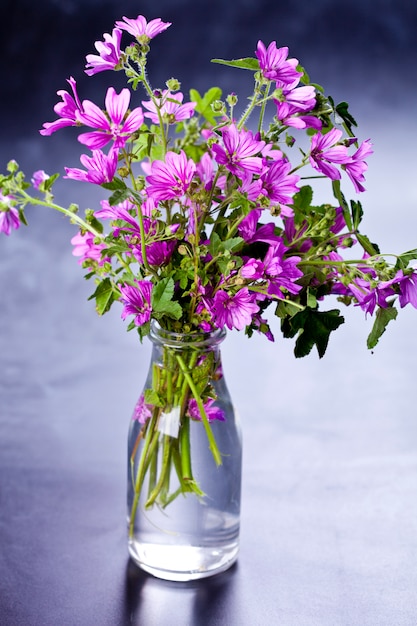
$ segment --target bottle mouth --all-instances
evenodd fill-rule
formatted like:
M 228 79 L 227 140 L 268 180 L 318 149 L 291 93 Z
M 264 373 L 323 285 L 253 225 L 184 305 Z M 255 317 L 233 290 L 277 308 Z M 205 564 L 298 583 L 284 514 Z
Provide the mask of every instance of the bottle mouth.
M 155 343 L 166 345 L 173 348 L 184 348 L 185 345 L 190 345 L 190 347 L 199 347 L 216 345 L 222 342 L 226 335 L 226 329 L 215 329 L 209 332 L 190 332 L 184 333 L 169 331 L 161 327 L 159 323 L 154 320 L 151 323 L 149 338 Z

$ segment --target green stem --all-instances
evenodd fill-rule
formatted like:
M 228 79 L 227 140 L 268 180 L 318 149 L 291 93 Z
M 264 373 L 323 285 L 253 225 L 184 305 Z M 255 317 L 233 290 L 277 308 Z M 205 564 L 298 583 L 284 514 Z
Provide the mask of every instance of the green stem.
M 103 235 L 100 233 L 93 227 L 75 213 L 72 211 L 54 203 L 49 203 L 38 198 L 34 198 L 28 194 L 24 191 L 20 191 L 21 195 L 25 200 L 25 204 L 28 204 L 42 206 L 55 210 L 65 215 L 80 226 L 85 230 L 90 232 L 96 237 L 103 238 Z
M 217 466 L 222 464 L 222 459 L 212 432 L 210 426 L 204 407 L 204 405 L 188 369 L 181 355 L 177 354 L 176 357 L 185 377 L 199 409 L 202 420 L 209 442 L 209 447 L 212 453 L 212 454 Z

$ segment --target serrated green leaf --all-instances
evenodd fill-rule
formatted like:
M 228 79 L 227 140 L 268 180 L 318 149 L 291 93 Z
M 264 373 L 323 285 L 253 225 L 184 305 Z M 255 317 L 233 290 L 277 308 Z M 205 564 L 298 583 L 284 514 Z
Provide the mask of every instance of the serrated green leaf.
M 340 180 L 333 180 L 332 185 L 334 196 L 337 200 L 342 208 L 343 214 L 347 228 L 351 231 L 353 227 L 352 221 L 350 213 L 350 209 L 342 192 L 341 187 Z
M 145 404 L 148 404 L 153 406 L 160 407 L 164 406 L 164 402 L 161 399 L 159 395 L 154 389 L 148 388 L 147 388 L 144 393 L 144 400 Z
M 166 302 L 169 302 L 172 298 L 174 291 L 174 281 L 170 276 L 159 281 L 154 287 L 152 291 L 151 302 L 153 311 L 159 311 L 161 306 L 163 308 Z
M 228 66 L 255 71 L 259 71 L 259 63 L 258 59 L 250 57 L 245 57 L 247 58 L 242 58 L 233 60 L 211 59 L 211 62 Z
M 368 237 L 359 233 L 356 233 L 356 238 L 357 236 L 358 241 L 366 252 L 371 256 L 374 256 L 380 253 L 380 250 L 377 244 L 371 242 Z
M 193 89 L 190 90 L 190 100 L 197 103 L 195 110 L 198 113 L 211 124 L 214 125 L 216 124 L 216 115 L 211 107 L 212 103 L 216 101 L 221 99 L 222 95 L 222 90 L 217 87 L 211 87 L 202 97 L 197 90 Z
M 385 331 L 387 326 L 390 321 L 396 319 L 398 312 L 396 308 L 392 306 L 385 308 L 378 308 L 376 314 L 374 324 L 371 332 L 368 337 L 367 342 L 367 347 L 370 349 L 374 348 L 377 344 L 380 338 Z
M 102 183 L 101 186 L 106 189 L 112 191 L 114 191 L 119 189 L 123 189 L 127 188 L 125 182 L 121 179 L 115 176 L 111 182 Z
M 359 201 L 355 201 L 351 200 L 351 209 L 353 224 L 354 229 L 357 230 L 362 220 L 363 215 L 363 211 L 361 203 Z
M 89 300 L 94 299 L 96 300 L 96 310 L 99 315 L 103 315 L 104 313 L 108 312 L 115 298 L 114 288 L 109 278 L 105 278 L 100 282 L 95 291 L 89 298 Z
M 299 191 L 294 195 L 293 200 L 293 205 L 294 209 L 300 211 L 304 215 L 310 212 L 313 195 L 313 191 L 311 186 L 307 185 L 301 187 Z
M 124 201 L 128 199 L 132 196 L 132 191 L 128 188 L 126 187 L 122 189 L 118 189 L 109 197 L 108 201 L 110 205 L 110 206 L 114 206 L 123 202 Z
M 353 117 L 348 110 L 348 103 L 344 101 L 335 106 L 335 112 L 341 119 L 345 128 L 350 135 L 353 136 L 352 130 L 352 126 L 357 126 L 357 122 Z
M 344 318 L 340 315 L 340 311 L 336 309 L 323 312 L 307 308 L 298 313 L 291 318 L 282 320 L 281 326 L 284 336 L 291 338 L 298 334 L 294 350 L 295 358 L 300 358 L 308 355 L 314 346 L 316 346 L 320 359 L 324 356 L 329 341 L 330 333 L 335 330 L 344 322 Z
M 397 261 L 395 267 L 395 269 L 403 269 L 407 268 L 408 265 L 411 260 L 413 260 L 417 259 L 417 249 L 413 249 L 398 256 Z
M 158 282 L 154 287 L 152 291 L 151 302 L 153 312 L 155 317 L 159 318 L 165 315 L 174 319 L 180 319 L 182 313 L 182 309 L 178 302 L 172 300 L 174 292 L 174 282 L 172 277 L 167 277 Z

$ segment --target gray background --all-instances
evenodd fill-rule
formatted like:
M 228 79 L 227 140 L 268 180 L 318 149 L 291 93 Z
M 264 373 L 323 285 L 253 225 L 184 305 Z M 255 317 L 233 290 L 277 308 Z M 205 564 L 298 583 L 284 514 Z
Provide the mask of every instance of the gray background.
M 126 333 L 118 308 L 99 320 L 87 299 L 91 290 L 70 250 L 73 228 L 62 217 L 37 208 L 27 211 L 31 226 L 0 240 L 0 623 L 7 625 L 150 625 L 413 626 L 417 625 L 417 436 L 415 396 L 417 310 L 403 310 L 372 355 L 364 345 L 372 323 L 357 309 L 344 309 L 347 322 L 334 336 L 323 361 L 314 354 L 301 361 L 293 358 L 291 341 L 280 339 L 277 323 L 275 345 L 257 336 L 249 341 L 240 333 L 230 333 L 223 349 L 225 374 L 242 420 L 244 435 L 244 476 L 241 556 L 237 566 L 224 575 L 199 583 L 175 585 L 147 577 L 128 563 L 125 536 L 125 442 L 130 413 L 143 385 L 149 359 L 149 345 L 140 346 L 135 335 Z M 35 2 L 3 1 L 0 25 L 1 132 L 0 143 L 1 168 L 13 156 L 29 174 L 40 166 L 50 172 L 77 165 L 80 151 L 71 129 L 43 139 L 37 133 L 43 122 L 54 119 L 52 108 L 69 74 L 76 78 L 83 96 L 101 101 L 114 75 L 83 76 L 84 57 L 122 15 L 160 17 L 174 25 L 153 42 L 149 70 L 154 86 L 161 86 L 167 77 L 178 77 L 185 93 L 191 86 L 203 90 L 215 84 L 238 92 L 243 103 L 250 75 L 210 64 L 211 57 L 233 58 L 253 55 L 258 39 L 286 46 L 336 100 L 347 100 L 360 124 L 360 139 L 373 138 L 375 155 L 370 159 L 366 193 L 361 198 L 367 214 L 363 230 L 386 251 L 397 253 L 417 246 L 416 129 L 417 8 L 413 1 L 243 1 L 51 1 Z M 100 194 L 79 182 L 65 181 L 58 186 L 58 199 L 64 204 L 75 200 L 83 207 L 96 207 Z

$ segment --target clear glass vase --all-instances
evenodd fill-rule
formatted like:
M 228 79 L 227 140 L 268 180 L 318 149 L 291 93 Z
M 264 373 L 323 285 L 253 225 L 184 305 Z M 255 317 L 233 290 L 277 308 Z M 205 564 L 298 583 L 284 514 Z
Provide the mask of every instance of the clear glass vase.
M 240 429 L 222 371 L 220 345 L 226 334 L 221 329 L 210 333 L 190 334 L 167 332 L 152 322 L 150 337 L 153 344 L 151 363 L 145 386 L 134 410 L 129 431 L 128 456 L 128 538 L 130 555 L 136 564 L 153 575 L 167 580 L 184 581 L 207 577 L 225 570 L 231 566 L 237 558 L 239 547 L 242 447 Z

